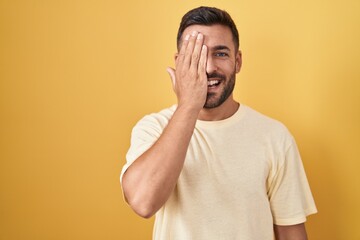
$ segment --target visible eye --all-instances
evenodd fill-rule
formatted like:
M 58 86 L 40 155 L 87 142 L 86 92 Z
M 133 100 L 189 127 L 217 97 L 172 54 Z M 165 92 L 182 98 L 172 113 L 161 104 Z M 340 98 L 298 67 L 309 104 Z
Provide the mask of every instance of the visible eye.
M 225 57 L 229 56 L 228 53 L 224 52 L 219 52 L 215 53 L 215 56 L 218 57 Z

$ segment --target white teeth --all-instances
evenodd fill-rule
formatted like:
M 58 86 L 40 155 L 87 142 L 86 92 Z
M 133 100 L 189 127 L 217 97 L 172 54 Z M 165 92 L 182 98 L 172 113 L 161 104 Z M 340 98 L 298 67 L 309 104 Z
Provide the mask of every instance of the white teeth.
M 210 80 L 212 81 L 208 81 L 208 86 L 212 86 L 217 84 L 220 82 L 217 80 Z

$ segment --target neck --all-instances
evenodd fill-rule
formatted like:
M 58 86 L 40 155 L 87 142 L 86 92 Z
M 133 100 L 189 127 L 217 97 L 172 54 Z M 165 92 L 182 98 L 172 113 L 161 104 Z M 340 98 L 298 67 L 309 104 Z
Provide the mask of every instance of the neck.
M 214 108 L 203 108 L 200 112 L 198 116 L 198 120 L 209 121 L 216 121 L 225 119 L 231 117 L 238 109 L 240 105 L 240 104 L 233 99 L 232 94 L 225 102 L 218 107 Z

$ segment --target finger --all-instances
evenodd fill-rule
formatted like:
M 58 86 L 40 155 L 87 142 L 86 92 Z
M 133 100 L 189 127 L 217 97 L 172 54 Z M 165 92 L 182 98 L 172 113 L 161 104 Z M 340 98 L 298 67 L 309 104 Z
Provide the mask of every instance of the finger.
M 185 53 L 184 58 L 184 59 L 183 63 L 185 68 L 189 68 L 189 67 L 191 63 L 192 54 L 194 49 L 195 42 L 197 38 L 198 33 L 195 31 L 193 31 L 188 42 Z
M 182 41 L 180 50 L 178 56 L 176 60 L 176 62 L 181 62 L 183 61 L 187 46 L 189 41 L 190 36 L 191 35 L 187 34 Z
M 207 59 L 207 47 L 206 45 L 202 45 L 200 57 L 198 67 L 198 75 L 201 77 L 198 79 L 207 81 L 206 69 Z
M 173 89 L 175 89 L 176 80 L 175 73 L 175 69 L 171 68 L 172 67 L 167 67 L 166 71 L 167 71 L 170 76 L 172 83 Z
M 204 39 L 203 38 L 203 34 L 199 33 L 197 36 L 194 48 L 192 55 L 190 69 L 194 70 L 196 72 L 198 68 L 198 65 L 202 49 Z

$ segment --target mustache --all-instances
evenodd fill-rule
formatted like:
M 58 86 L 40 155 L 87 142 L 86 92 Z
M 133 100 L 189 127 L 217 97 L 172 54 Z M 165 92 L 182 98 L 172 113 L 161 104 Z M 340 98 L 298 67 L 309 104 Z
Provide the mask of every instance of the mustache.
M 215 72 L 211 73 L 208 74 L 207 72 L 207 76 L 208 80 L 210 78 L 218 78 L 223 80 L 226 79 L 226 76 Z

